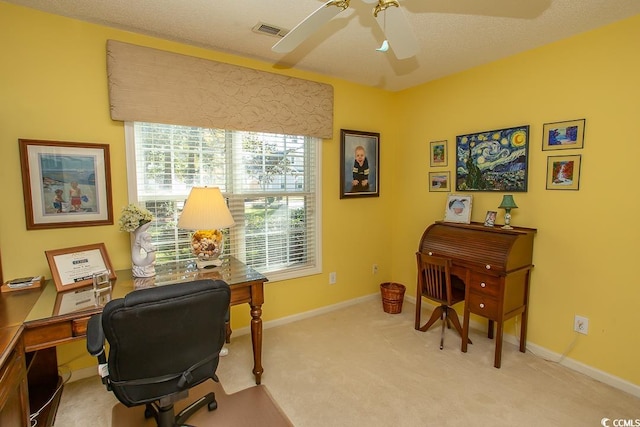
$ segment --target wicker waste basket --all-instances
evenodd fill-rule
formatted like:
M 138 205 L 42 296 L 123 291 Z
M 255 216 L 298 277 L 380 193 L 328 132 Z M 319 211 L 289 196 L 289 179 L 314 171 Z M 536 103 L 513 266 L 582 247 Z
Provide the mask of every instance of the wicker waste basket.
M 401 313 L 406 287 L 402 284 L 390 282 L 385 282 L 380 285 L 384 313 L 396 314 Z

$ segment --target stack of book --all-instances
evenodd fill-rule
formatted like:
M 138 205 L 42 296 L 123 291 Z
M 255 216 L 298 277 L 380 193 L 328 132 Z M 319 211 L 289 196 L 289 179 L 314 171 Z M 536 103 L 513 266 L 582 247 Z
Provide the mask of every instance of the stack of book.
M 7 292 L 21 290 L 40 288 L 41 284 L 45 281 L 43 276 L 30 276 L 10 280 L 4 283 L 1 288 L 1 292 Z

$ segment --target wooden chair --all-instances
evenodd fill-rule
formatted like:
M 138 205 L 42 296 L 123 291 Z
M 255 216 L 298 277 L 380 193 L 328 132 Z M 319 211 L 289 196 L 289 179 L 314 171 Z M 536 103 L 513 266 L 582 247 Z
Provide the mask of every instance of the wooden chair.
M 438 319 L 442 319 L 442 328 L 440 344 L 440 349 L 443 349 L 445 325 L 449 328 L 452 323 L 459 335 L 462 336 L 462 328 L 457 314 L 452 306 L 465 300 L 464 282 L 455 276 L 450 275 L 451 259 L 433 256 L 417 251 L 418 278 L 416 300 L 415 329 L 424 332 L 428 330 Z M 429 320 L 421 327 L 421 314 L 422 296 L 440 304 L 433 312 Z

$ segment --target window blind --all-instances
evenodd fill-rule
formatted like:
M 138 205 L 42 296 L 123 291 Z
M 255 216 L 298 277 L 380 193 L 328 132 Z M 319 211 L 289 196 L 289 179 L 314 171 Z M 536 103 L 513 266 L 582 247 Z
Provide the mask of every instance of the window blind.
M 158 262 L 193 259 L 190 249 L 190 232 L 176 228 L 178 218 L 192 186 L 218 186 L 227 200 L 236 225 L 225 231 L 225 253 L 234 255 L 249 265 L 264 273 L 278 273 L 282 277 L 294 277 L 319 272 L 319 165 L 320 139 L 302 136 L 238 131 L 138 122 L 126 124 L 127 134 L 129 176 L 131 201 L 136 202 L 150 210 L 155 218 L 151 233 L 157 252 L 156 258 Z

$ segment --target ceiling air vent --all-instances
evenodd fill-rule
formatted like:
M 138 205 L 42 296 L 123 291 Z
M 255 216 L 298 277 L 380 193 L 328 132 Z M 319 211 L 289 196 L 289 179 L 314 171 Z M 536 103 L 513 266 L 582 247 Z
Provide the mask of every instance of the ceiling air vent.
M 272 25 L 260 22 L 252 28 L 252 31 L 257 33 L 264 34 L 276 37 L 284 37 L 288 32 L 288 30 Z

